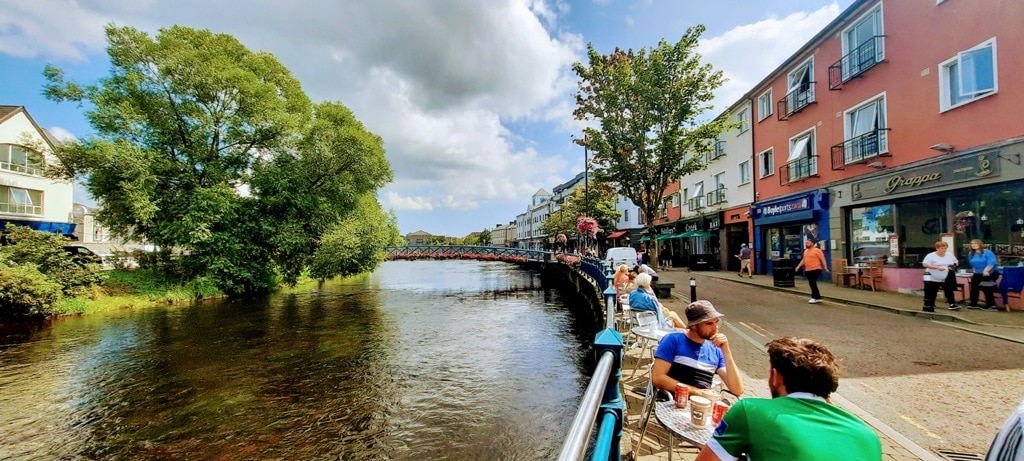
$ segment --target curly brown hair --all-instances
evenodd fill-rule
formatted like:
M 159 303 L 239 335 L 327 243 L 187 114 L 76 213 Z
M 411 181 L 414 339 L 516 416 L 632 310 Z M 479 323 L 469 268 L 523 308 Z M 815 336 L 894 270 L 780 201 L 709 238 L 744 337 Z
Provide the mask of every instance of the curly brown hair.
M 833 392 L 837 390 L 839 382 L 839 366 L 834 355 L 823 345 L 812 339 L 791 337 L 783 337 L 771 341 L 766 345 L 771 365 L 782 377 L 787 393 L 802 392 L 808 392 L 826 398 Z

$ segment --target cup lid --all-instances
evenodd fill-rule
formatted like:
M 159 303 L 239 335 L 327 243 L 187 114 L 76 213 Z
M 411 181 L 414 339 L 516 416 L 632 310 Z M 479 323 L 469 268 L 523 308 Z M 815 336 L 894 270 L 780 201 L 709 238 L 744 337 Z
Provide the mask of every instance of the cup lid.
M 698 405 L 710 405 L 710 400 L 704 397 L 698 396 L 694 396 L 690 397 L 691 402 Z

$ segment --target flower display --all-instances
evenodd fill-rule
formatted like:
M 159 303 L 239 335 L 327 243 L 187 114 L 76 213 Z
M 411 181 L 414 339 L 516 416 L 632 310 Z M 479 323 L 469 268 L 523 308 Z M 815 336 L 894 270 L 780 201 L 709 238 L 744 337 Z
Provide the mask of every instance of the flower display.
M 577 230 L 579 231 L 580 235 L 590 239 L 596 238 L 597 232 L 600 230 L 597 222 L 593 217 L 581 216 L 577 220 Z

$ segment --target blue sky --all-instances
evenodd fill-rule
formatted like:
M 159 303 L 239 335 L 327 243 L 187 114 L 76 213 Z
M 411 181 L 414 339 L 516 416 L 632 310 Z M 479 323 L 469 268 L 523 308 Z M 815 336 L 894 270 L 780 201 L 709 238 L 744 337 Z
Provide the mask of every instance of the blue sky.
M 706 25 L 699 52 L 730 80 L 717 92 L 711 117 L 728 107 L 851 4 L 853 0 L 653 0 L 631 1 L 605 0 L 391 0 L 323 2 L 284 2 L 264 0 L 0 0 L 0 104 L 25 106 L 37 123 L 60 137 L 87 137 L 93 132 L 76 104 L 51 102 L 41 97 L 42 69 L 48 63 L 62 68 L 71 80 L 89 84 L 109 72 L 103 25 L 131 26 L 151 33 L 175 24 L 232 34 L 253 50 L 272 52 L 300 81 L 313 101 L 338 100 L 353 110 L 366 127 L 382 137 L 396 180 L 378 193 L 383 206 L 396 212 L 402 234 L 418 230 L 457 237 L 514 220 L 538 189 L 549 190 L 583 170 L 583 151 L 570 140 L 582 127 L 571 116 L 576 79 L 571 63 L 583 60 L 587 42 L 604 54 L 616 48 L 651 48 L 662 39 L 675 43 L 690 25 Z M 75 201 L 93 202 L 77 187 Z

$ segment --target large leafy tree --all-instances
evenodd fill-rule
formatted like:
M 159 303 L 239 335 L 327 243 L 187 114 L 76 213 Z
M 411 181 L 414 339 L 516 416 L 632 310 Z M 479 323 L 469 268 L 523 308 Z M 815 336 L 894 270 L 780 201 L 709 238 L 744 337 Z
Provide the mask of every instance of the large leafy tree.
M 695 50 L 704 26 L 689 28 L 677 43 L 671 44 L 662 39 L 652 50 L 626 51 L 617 48 L 609 56 L 598 53 L 592 44 L 588 45 L 588 64 L 576 63 L 572 66 L 579 78 L 574 114 L 578 120 L 597 122 L 598 126 L 585 128 L 583 136 L 574 142 L 589 148 L 597 179 L 617 183 L 620 193 L 639 207 L 651 236 L 655 233 L 653 225 L 665 189 L 669 184 L 706 167 L 705 156 L 713 147 L 714 141 L 729 125 L 724 118 L 701 123 L 700 116 L 709 109 L 714 92 L 724 81 L 722 73 L 701 62 L 700 56 Z
M 56 148 L 62 163 L 55 176 L 83 179 L 87 190 L 100 206 L 99 220 L 120 236 L 183 250 L 183 266 L 193 276 L 211 277 L 229 294 L 270 290 L 280 273 L 291 283 L 310 261 L 324 233 L 338 226 L 357 205 L 358 198 L 392 180 L 380 138 L 366 131 L 343 105 L 336 103 L 311 104 L 297 80 L 271 54 L 250 51 L 232 36 L 177 26 L 161 30 L 154 38 L 131 27 L 106 27 L 112 73 L 91 86 L 65 82 L 61 70 L 48 66 L 44 72 L 48 82 L 43 92 L 52 99 L 92 103 L 86 114 L 97 135 Z

